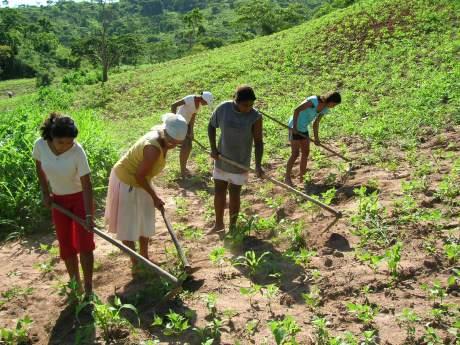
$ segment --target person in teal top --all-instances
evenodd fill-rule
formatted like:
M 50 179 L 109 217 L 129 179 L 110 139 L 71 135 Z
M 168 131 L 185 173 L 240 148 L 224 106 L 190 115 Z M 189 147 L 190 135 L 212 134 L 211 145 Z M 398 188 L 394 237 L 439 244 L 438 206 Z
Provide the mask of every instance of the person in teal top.
M 288 124 L 289 128 L 289 138 L 291 145 L 291 155 L 288 160 L 286 168 L 285 183 L 291 186 L 293 185 L 291 177 L 292 169 L 300 153 L 301 154 L 299 180 L 303 183 L 306 171 L 310 144 L 308 126 L 313 123 L 314 143 L 319 145 L 319 125 L 323 115 L 327 114 L 329 110 L 341 103 L 341 95 L 337 92 L 330 92 L 321 96 L 310 96 L 294 110 L 293 114 L 290 118 Z

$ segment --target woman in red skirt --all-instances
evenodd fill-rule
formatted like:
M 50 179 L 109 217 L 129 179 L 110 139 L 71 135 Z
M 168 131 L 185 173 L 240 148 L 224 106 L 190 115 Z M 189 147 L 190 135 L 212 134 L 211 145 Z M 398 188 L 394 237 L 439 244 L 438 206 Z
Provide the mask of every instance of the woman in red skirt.
M 85 152 L 80 144 L 74 141 L 78 134 L 78 130 L 74 122 L 70 117 L 52 113 L 45 121 L 41 128 L 41 138 L 35 142 L 33 152 L 44 205 L 50 209 L 52 202 L 60 205 L 85 220 L 90 228 L 94 226 L 93 217 L 93 195 L 90 174 L 90 170 Z M 84 277 L 84 291 L 88 297 L 92 292 L 92 280 L 94 260 L 93 253 L 95 246 L 93 233 L 88 231 L 70 218 L 53 208 L 52 215 L 60 250 L 60 256 L 65 263 L 70 279 L 74 279 L 78 284 L 81 293 L 83 289 L 80 278 L 78 253 Z

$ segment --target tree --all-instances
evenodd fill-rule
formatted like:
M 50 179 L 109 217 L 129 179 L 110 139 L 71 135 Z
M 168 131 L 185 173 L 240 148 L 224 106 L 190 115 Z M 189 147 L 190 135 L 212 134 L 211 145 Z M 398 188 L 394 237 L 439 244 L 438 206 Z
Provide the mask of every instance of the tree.
M 279 30 L 282 25 L 282 14 L 279 5 L 270 0 L 251 0 L 240 3 L 236 10 L 237 18 L 236 22 L 241 25 L 245 26 L 249 30 L 256 34 L 269 35 Z
M 188 29 L 187 35 L 189 39 L 189 49 L 191 49 L 194 43 L 194 38 L 200 34 L 205 32 L 205 29 L 203 25 L 204 18 L 203 15 L 199 9 L 196 8 L 191 11 L 185 14 L 183 18 L 184 22 Z

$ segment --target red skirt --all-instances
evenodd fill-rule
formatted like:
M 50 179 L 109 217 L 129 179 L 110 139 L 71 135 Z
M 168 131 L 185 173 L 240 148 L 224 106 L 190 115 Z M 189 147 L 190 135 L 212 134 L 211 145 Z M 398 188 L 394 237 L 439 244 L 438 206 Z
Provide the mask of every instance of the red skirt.
M 90 252 L 95 249 L 94 236 L 93 232 L 88 232 L 85 228 L 53 207 L 52 214 L 53 223 L 54 223 L 60 251 L 60 257 L 64 260 L 73 256 L 79 253 Z M 56 203 L 70 211 L 80 218 L 85 219 L 85 213 L 83 192 L 65 195 L 53 195 L 52 199 Z

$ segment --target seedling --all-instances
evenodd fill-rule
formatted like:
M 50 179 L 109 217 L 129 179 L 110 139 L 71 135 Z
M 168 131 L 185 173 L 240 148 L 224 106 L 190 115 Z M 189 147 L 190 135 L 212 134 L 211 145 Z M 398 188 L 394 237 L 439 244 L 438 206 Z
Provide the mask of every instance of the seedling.
M 457 286 L 460 281 L 460 270 L 455 268 L 452 269 L 452 274 L 449 276 L 448 281 L 448 285 L 450 288 L 455 287 L 456 284 Z
M 219 248 L 214 248 L 209 255 L 209 257 L 213 265 L 219 267 L 219 276 L 223 278 L 223 266 L 226 260 L 226 259 L 225 255 L 226 251 L 224 247 L 217 247 Z
M 260 268 L 265 262 L 265 256 L 269 255 L 271 253 L 267 252 L 262 253 L 259 257 L 256 254 L 252 249 L 251 251 L 247 251 L 244 256 L 240 256 L 235 259 L 234 264 L 235 266 L 239 266 L 238 265 L 247 267 L 249 269 L 249 273 L 251 277 L 255 277 L 254 276 Z
M 260 325 L 260 320 L 256 319 L 254 319 L 247 322 L 245 327 L 246 331 L 250 336 L 254 335 L 257 330 L 259 323 Z
M 372 306 L 368 304 L 348 303 L 346 305 L 349 312 L 353 314 L 362 322 L 367 326 L 371 324 L 378 313 L 379 309 L 377 306 Z
M 267 301 L 267 304 L 269 308 L 270 314 L 274 315 L 273 314 L 271 303 L 274 298 L 279 294 L 279 287 L 274 284 L 270 284 L 265 286 L 262 288 L 262 295 L 266 297 Z
M 454 243 L 448 243 L 443 246 L 445 255 L 449 261 L 449 263 L 454 265 L 455 264 L 459 261 L 460 257 L 460 244 Z
M 320 291 L 318 287 L 314 286 L 312 286 L 309 293 L 303 293 L 302 296 L 307 306 L 308 306 L 311 311 L 313 311 L 321 304 L 321 300 Z
M 428 293 L 429 298 L 434 302 L 438 299 L 439 299 L 439 304 L 442 305 L 443 301 L 443 300 L 447 295 L 446 290 L 442 287 L 440 281 L 436 280 L 432 283 L 431 287 L 427 284 L 422 284 L 421 288 Z
M 181 334 L 185 331 L 190 328 L 187 318 L 180 314 L 176 313 L 170 309 L 168 314 L 166 314 L 166 322 L 159 316 L 155 314 L 154 319 L 151 325 L 154 326 L 163 326 L 163 334 L 166 336 L 176 336 Z
M 125 327 L 131 327 L 130 323 L 120 315 L 121 311 L 126 309 L 131 311 L 137 316 L 138 315 L 137 310 L 133 305 L 129 304 L 123 304 L 118 296 L 115 296 L 113 303 L 113 305 L 109 304 L 105 304 L 94 294 L 92 305 L 93 303 L 93 316 L 95 323 L 102 331 L 103 338 L 106 342 L 110 342 L 114 339 L 118 329 Z
M 327 328 L 327 322 L 326 318 L 315 317 L 312 322 L 316 337 L 316 344 L 319 345 L 329 345 L 330 337 L 329 332 Z
M 360 261 L 365 263 L 375 272 L 376 272 L 381 261 L 383 260 L 384 256 L 377 255 L 373 255 L 373 254 L 367 251 L 361 250 L 356 250 L 355 252 L 356 258 Z
M 296 334 L 301 330 L 297 323 L 293 317 L 288 315 L 289 316 L 285 316 L 283 320 L 275 321 L 269 321 L 269 327 L 275 339 L 276 345 L 294 345 L 298 344 L 295 338 Z
M 252 300 L 256 294 L 261 292 L 261 290 L 262 286 L 257 284 L 253 284 L 248 288 L 243 288 L 245 287 L 240 288 L 240 293 L 245 296 L 248 296 L 249 298 L 250 303 L 251 307 L 255 307 L 253 306 L 253 302 Z
M 398 319 L 398 323 L 401 328 L 405 326 L 407 338 L 407 342 L 411 342 L 415 340 L 415 324 L 421 320 L 417 315 L 412 309 L 404 308 L 401 315 Z
M 205 295 L 204 300 L 206 304 L 208 311 L 213 318 L 215 318 L 217 314 L 217 305 L 216 307 L 217 299 L 217 295 L 214 293 L 209 293 Z
M 425 335 L 424 333 L 423 340 L 424 340 L 426 345 L 442 345 L 443 343 L 441 338 L 440 337 L 432 327 L 427 327 L 425 330 Z
M 179 196 L 174 198 L 176 206 L 176 214 L 181 218 L 183 218 L 187 216 L 188 212 L 188 207 L 186 198 Z
M 29 328 L 33 321 L 29 316 L 25 316 L 17 321 L 16 325 L 14 329 L 4 328 L 0 328 L 0 342 L 8 345 L 25 344 L 30 342 L 29 337 Z
M 397 242 L 395 245 L 385 252 L 385 257 L 387 261 L 389 271 L 392 277 L 393 281 L 397 281 L 399 273 L 398 269 L 401 256 L 402 242 Z

